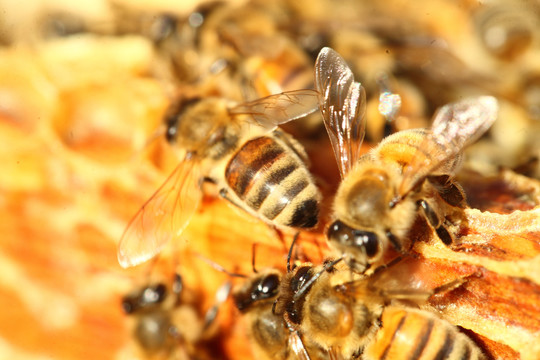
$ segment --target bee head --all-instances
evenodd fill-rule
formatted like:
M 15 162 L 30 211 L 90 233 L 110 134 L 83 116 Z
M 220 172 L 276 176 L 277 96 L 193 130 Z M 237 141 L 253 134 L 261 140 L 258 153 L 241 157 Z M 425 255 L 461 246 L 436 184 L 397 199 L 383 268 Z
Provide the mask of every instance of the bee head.
M 219 158 L 229 151 L 234 148 L 238 140 L 237 128 L 231 121 L 228 109 L 228 103 L 221 98 L 209 97 L 205 98 L 194 98 L 186 100 L 172 106 L 168 112 L 166 118 L 167 131 L 166 136 L 167 141 L 171 144 L 175 144 L 184 149 L 204 157 Z

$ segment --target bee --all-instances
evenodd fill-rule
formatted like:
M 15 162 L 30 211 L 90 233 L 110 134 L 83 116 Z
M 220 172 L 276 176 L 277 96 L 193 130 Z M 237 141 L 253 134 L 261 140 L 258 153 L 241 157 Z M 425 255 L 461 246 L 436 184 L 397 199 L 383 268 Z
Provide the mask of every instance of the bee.
M 233 291 L 232 296 L 237 308 L 244 317 L 254 354 L 256 359 L 276 359 L 280 360 L 291 359 L 321 359 L 331 359 L 330 354 L 314 344 L 304 341 L 296 330 L 288 328 L 283 316 L 276 314 L 273 310 L 273 306 L 278 296 L 283 275 L 282 271 L 275 269 L 266 269 L 255 273 Z
M 185 301 L 183 284 L 181 275 L 175 274 L 174 281 L 170 289 L 162 282 L 151 284 L 123 297 L 122 302 L 122 307 L 125 313 L 136 318 L 134 333 L 135 340 L 145 353 L 151 356 L 161 354 L 176 354 L 178 358 L 185 359 L 198 358 L 203 354 L 203 342 L 210 334 L 211 325 L 217 316 L 219 306 L 227 299 L 231 287 L 230 283 L 225 283 L 216 294 L 216 304 L 206 312 L 205 320 L 203 322 L 194 305 Z M 189 328 L 179 325 L 189 323 Z M 209 353 L 207 358 L 213 358 Z
M 327 229 L 327 237 L 331 247 L 344 256 L 345 261 L 354 271 L 365 272 L 371 265 L 384 263 L 390 243 L 397 252 L 405 252 L 411 245 L 407 235 L 418 213 L 422 215 L 444 243 L 450 245 L 454 241 L 446 227 L 451 224 L 451 217 L 460 215 L 454 211 L 467 205 L 462 187 L 452 179 L 461 162 L 463 149 L 481 136 L 495 121 L 498 108 L 497 99 L 487 96 L 467 99 L 442 107 L 435 116 L 430 130 L 422 129 L 404 130 L 387 137 L 367 154 L 360 155 L 365 129 L 365 92 L 360 83 L 354 81 L 353 73 L 340 55 L 330 48 L 324 48 L 317 59 L 315 69 L 315 84 L 320 97 L 320 107 L 342 178 L 333 204 L 334 220 Z
M 281 279 L 281 272 L 276 269 L 267 269 L 269 270 L 259 274 L 255 274 L 241 285 L 233 290 L 232 297 L 236 306 L 245 318 L 247 326 L 248 335 L 251 340 L 253 351 L 256 358 L 265 358 L 269 359 L 273 356 L 278 359 L 286 359 L 288 350 L 287 345 L 288 335 L 288 331 L 281 317 L 272 313 L 272 304 L 277 296 Z
M 418 278 L 410 275 L 422 271 L 421 264 L 415 258 L 391 268 L 380 268 L 379 271 L 369 276 L 356 274 L 354 280 L 350 279 L 351 274 L 346 267 L 339 264 L 340 259 L 317 266 L 307 263 L 298 266 L 282 280 L 275 309 L 275 313 L 284 317 L 291 327 L 296 328 L 306 341 L 310 341 L 333 354 L 333 358 L 378 360 L 383 359 L 483 359 L 484 355 L 476 344 L 454 326 L 431 311 L 418 309 L 412 306 L 426 300 L 439 289 L 427 290 L 426 283 L 418 282 Z M 456 284 L 440 287 L 445 289 Z
M 307 156 L 304 150 L 291 136 L 275 128 L 276 126 L 315 111 L 317 107 L 317 96 L 314 90 L 299 90 L 273 95 L 240 105 L 232 105 L 222 98 L 212 98 L 194 99 L 186 103 L 168 117 L 168 128 L 166 136 L 168 142 L 180 148 L 185 154 L 177 167 L 165 182 L 134 216 L 124 233 L 118 247 L 118 260 L 122 267 L 134 266 L 155 256 L 169 240 L 180 235 L 197 208 L 202 195 L 201 185 L 204 180 L 215 183 L 223 197 L 267 223 L 278 227 L 311 228 L 317 224 L 321 195 L 306 167 Z

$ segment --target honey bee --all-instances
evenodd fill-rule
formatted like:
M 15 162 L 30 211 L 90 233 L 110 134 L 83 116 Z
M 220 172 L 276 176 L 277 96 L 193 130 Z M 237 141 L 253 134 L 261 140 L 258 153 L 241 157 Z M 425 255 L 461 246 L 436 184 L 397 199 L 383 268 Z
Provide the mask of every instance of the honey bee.
M 225 283 L 218 291 L 216 295 L 216 304 L 207 311 L 203 322 L 194 305 L 188 303 L 183 295 L 183 285 L 181 276 L 176 274 L 172 285 L 169 290 L 167 285 L 161 282 L 149 285 L 122 298 L 122 308 L 126 314 L 136 317 L 136 323 L 134 331 L 135 340 L 145 353 L 150 356 L 175 354 L 175 358 L 184 359 L 201 358 L 203 350 L 203 343 L 211 332 L 211 326 L 217 315 L 219 306 L 228 298 L 231 287 L 230 283 Z M 189 323 L 189 328 L 180 325 Z M 212 358 L 211 354 L 207 356 L 202 358 Z
M 240 286 L 232 290 L 232 297 L 236 306 L 245 318 L 248 334 L 251 340 L 253 350 L 256 358 L 265 358 L 269 359 L 273 356 L 278 359 L 286 359 L 288 350 L 287 346 L 288 332 L 281 317 L 272 313 L 272 304 L 277 296 L 281 279 L 281 271 L 268 269 L 269 270 L 251 277 Z
M 283 316 L 276 314 L 273 310 L 273 306 L 278 296 L 283 275 L 281 271 L 274 269 L 265 269 L 259 273 L 255 273 L 233 291 L 232 296 L 237 307 L 244 317 L 248 328 L 248 334 L 250 338 L 255 358 L 260 359 L 276 359 L 280 360 L 291 359 L 300 359 L 304 360 L 313 359 L 331 359 L 330 354 L 314 344 L 304 341 L 298 332 L 288 328 Z
M 221 98 L 196 99 L 182 105 L 179 112 L 174 112 L 168 118 L 167 140 L 181 149 L 185 154 L 181 162 L 165 182 L 134 216 L 124 233 L 118 247 L 118 260 L 122 267 L 134 266 L 155 256 L 169 240 L 180 235 L 197 208 L 202 195 L 201 185 L 204 180 L 215 183 L 223 197 L 269 224 L 279 227 L 310 228 L 317 224 L 321 195 L 305 165 L 307 157 L 303 149 L 291 136 L 275 128 L 276 126 L 312 112 L 317 109 L 317 96 L 314 90 L 298 90 L 270 96 L 250 102 L 233 106 Z
M 461 151 L 481 136 L 495 120 L 498 108 L 497 99 L 487 96 L 467 99 L 442 107 L 435 116 L 430 130 L 422 129 L 405 130 L 388 136 L 376 147 L 361 157 L 360 152 L 365 130 L 365 92 L 360 83 L 354 81 L 353 73 L 339 54 L 330 48 L 323 48 L 316 62 L 315 75 L 316 88 L 320 96 L 320 107 L 338 164 L 342 180 L 334 200 L 334 220 L 327 229 L 327 237 L 331 246 L 344 257 L 345 262 L 355 271 L 364 273 L 371 265 L 384 263 L 390 243 L 397 252 L 405 252 L 411 244 L 406 235 L 419 212 L 423 215 L 442 241 L 449 246 L 454 241 L 446 227 L 456 209 L 466 206 L 465 195 L 460 185 L 454 181 L 453 177 L 461 162 Z
M 413 283 L 412 279 L 419 279 L 408 275 L 421 270 L 418 260 L 403 263 L 407 266 L 401 268 L 399 263 L 388 275 L 389 268 L 380 268 L 380 271 L 369 276 L 355 274 L 356 279 L 350 280 L 351 273 L 344 266 L 339 267 L 339 259 L 317 266 L 307 263 L 298 266 L 282 280 L 275 309 L 275 313 L 284 317 L 291 327 L 296 328 L 306 341 L 310 341 L 332 354 L 333 358 L 378 360 L 383 359 L 483 359 L 484 355 L 476 344 L 454 326 L 431 311 L 415 308 L 411 305 L 423 302 L 435 293 L 437 289 L 429 291 L 425 288 L 426 284 L 419 282 Z

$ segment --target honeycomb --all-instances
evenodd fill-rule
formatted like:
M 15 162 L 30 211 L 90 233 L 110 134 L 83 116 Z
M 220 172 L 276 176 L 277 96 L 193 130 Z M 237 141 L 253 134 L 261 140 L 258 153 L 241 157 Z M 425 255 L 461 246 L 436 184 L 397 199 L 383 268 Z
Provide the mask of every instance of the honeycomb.
M 86 1 L 76 6 L 61 0 L 49 0 L 22 7 L 1 0 L 0 45 L 0 205 L 0 357 L 14 359 L 94 359 L 197 358 L 248 359 L 253 357 L 240 315 L 229 299 L 221 304 L 212 328 L 192 352 L 175 350 L 148 354 L 136 343 L 133 333 L 135 319 L 123 313 L 121 303 L 124 295 L 152 281 L 170 282 L 174 273 L 180 273 L 185 283 L 185 302 L 192 308 L 187 333 L 195 332 L 207 310 L 215 304 L 215 294 L 224 283 L 236 280 L 209 265 L 202 257 L 232 272 L 251 274 L 254 252 L 256 268 L 284 267 L 294 232 L 286 230 L 281 234 L 220 198 L 216 188 L 205 184 L 203 201 L 181 238 L 168 245 L 158 259 L 125 271 L 117 264 L 116 247 L 130 219 L 173 170 L 180 160 L 162 136 L 163 119 L 173 99 L 199 94 L 224 97 L 237 102 L 282 91 L 311 87 L 314 57 L 322 46 L 331 46 L 344 56 L 368 93 L 366 150 L 381 138 L 383 117 L 377 112 L 377 76 L 382 72 L 390 75 L 396 92 L 402 94 L 403 106 L 396 123 L 398 129 L 427 126 L 435 108 L 467 95 L 491 94 L 500 100 L 500 116 L 487 137 L 467 149 L 467 161 L 458 177 L 466 192 L 470 208 L 465 211 L 467 221 L 452 230 L 459 240 L 457 247 L 446 248 L 423 222 L 417 222 L 411 230 L 417 254 L 434 274 L 434 287 L 464 275 L 468 282 L 429 301 L 432 308 L 472 338 L 491 359 L 540 359 L 540 205 L 540 42 L 538 2 L 417 1 L 409 3 L 396 0 L 374 3 L 367 1 L 242 1 L 205 3 L 162 1 Z M 312 170 L 324 195 L 322 220 L 316 229 L 300 233 L 297 257 L 317 263 L 331 255 L 323 236 L 340 176 L 320 118 L 316 115 L 284 126 L 306 147 Z M 155 18 L 165 12 L 176 21 L 178 32 L 171 40 L 155 29 Z M 500 10 L 523 19 L 518 23 L 496 17 Z

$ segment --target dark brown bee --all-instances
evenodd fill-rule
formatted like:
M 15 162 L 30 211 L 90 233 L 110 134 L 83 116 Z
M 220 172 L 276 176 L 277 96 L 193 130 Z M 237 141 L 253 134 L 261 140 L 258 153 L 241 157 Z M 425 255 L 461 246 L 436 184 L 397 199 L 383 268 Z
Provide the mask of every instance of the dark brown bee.
M 139 264 L 156 255 L 169 240 L 180 235 L 197 207 L 202 195 L 201 186 L 202 180 L 209 180 L 217 185 L 222 195 L 234 204 L 266 222 L 277 227 L 310 228 L 317 224 L 321 196 L 306 166 L 307 157 L 303 149 L 292 137 L 276 128 L 276 126 L 303 116 L 315 110 L 317 106 L 317 96 L 314 90 L 299 90 L 274 95 L 239 105 L 234 105 L 221 98 L 207 98 L 195 100 L 182 106 L 179 112 L 174 112 L 168 121 L 167 140 L 183 153 L 183 160 L 160 188 L 142 207 L 129 224 L 119 244 L 118 257 L 121 266 L 127 267 Z
M 328 228 L 327 236 L 331 246 L 340 254 L 351 268 L 358 272 L 363 272 L 374 264 L 383 264 L 390 244 L 398 251 L 403 252 L 411 246 L 406 235 L 418 213 L 422 213 L 443 242 L 449 246 L 454 240 L 446 227 L 450 215 L 459 208 L 466 206 L 465 197 L 461 186 L 452 180 L 461 162 L 461 154 L 464 148 L 480 137 L 496 119 L 498 104 L 495 98 L 488 96 L 467 99 L 442 107 L 435 116 L 431 129 L 417 129 L 401 131 L 385 138 L 380 144 L 365 155 L 359 155 L 365 132 L 365 92 L 360 83 L 354 81 L 353 74 L 341 56 L 330 48 L 324 48 L 317 59 L 315 72 L 316 87 L 320 95 L 320 107 L 339 167 L 342 179 L 334 201 L 334 220 Z

